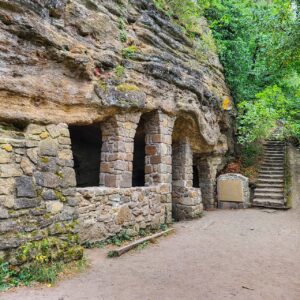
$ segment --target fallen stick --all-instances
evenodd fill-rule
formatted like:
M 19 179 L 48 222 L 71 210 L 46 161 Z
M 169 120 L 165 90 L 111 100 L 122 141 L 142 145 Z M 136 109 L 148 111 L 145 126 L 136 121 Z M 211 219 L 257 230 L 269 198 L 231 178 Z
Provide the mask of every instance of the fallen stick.
M 242 288 L 249 290 L 250 290 L 254 291 L 255 290 L 246 286 L 242 286 Z
M 166 230 L 152 235 L 144 238 L 139 239 L 129 244 L 114 250 L 109 251 L 108 256 L 111 257 L 118 257 L 132 249 L 141 244 L 145 242 L 150 240 L 155 239 L 163 235 L 168 234 L 174 231 L 175 229 L 173 228 L 171 228 Z

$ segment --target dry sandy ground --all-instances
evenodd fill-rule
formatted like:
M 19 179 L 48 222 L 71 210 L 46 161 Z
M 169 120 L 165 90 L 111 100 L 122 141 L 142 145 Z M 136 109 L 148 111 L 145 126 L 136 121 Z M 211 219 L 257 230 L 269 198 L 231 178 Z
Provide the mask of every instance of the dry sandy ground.
M 256 209 L 229 211 L 217 211 L 207 212 L 204 218 L 194 221 L 175 224 L 176 234 L 160 239 L 158 244 L 153 244 L 142 250 L 129 253 L 119 258 L 111 259 L 105 257 L 107 250 L 94 249 L 86 252 L 91 261 L 91 268 L 76 277 L 64 281 L 51 288 L 44 287 L 22 288 L 0 295 L 0 300 L 54 300 L 139 299 L 201 299 L 210 300 L 227 299 L 300 300 L 300 208 L 298 204 L 300 192 L 300 152 L 292 151 L 292 157 L 294 168 L 299 173 L 294 178 L 294 185 L 295 207 L 288 211 L 260 210 Z

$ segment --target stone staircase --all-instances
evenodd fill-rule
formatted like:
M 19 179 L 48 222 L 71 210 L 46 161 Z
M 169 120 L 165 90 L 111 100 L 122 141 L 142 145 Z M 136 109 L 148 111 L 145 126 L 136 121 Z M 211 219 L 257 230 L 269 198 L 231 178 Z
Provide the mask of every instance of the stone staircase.
M 261 166 L 257 183 L 254 193 L 253 206 L 265 207 L 272 208 L 285 208 L 285 197 L 284 190 L 285 178 L 284 180 L 285 172 L 285 158 L 286 146 L 284 142 L 279 141 L 275 141 L 269 140 L 264 145 L 264 160 Z

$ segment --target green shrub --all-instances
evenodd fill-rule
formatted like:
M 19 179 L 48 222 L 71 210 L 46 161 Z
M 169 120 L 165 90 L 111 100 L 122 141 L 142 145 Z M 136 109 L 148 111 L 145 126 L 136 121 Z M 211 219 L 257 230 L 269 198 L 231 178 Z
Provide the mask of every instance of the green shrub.
M 29 264 L 21 266 L 22 267 L 13 266 L 6 262 L 0 264 L 0 291 L 4 291 L 10 288 L 19 286 L 23 285 L 28 286 L 35 282 L 46 283 L 51 285 L 55 283 L 60 273 L 67 271 L 77 272 L 85 269 L 87 265 L 87 262 L 85 258 L 83 258 L 75 262 L 66 263 L 60 262 L 56 262 L 42 263 L 39 261 L 35 261 Z
M 256 143 L 250 143 L 252 144 L 243 145 L 241 149 L 241 161 L 242 167 L 247 168 L 256 164 L 257 161 L 262 157 L 263 153 L 263 147 L 260 145 Z
M 115 75 L 119 78 L 123 76 L 125 72 L 125 68 L 121 65 L 117 65 L 119 66 L 116 66 L 115 71 Z
M 133 58 L 135 53 L 138 51 L 138 47 L 134 45 L 127 47 L 122 50 L 122 54 L 123 58 L 128 59 L 129 59 Z
M 119 85 L 115 88 L 119 91 L 122 92 L 135 92 L 141 90 L 137 86 L 133 84 L 124 83 Z

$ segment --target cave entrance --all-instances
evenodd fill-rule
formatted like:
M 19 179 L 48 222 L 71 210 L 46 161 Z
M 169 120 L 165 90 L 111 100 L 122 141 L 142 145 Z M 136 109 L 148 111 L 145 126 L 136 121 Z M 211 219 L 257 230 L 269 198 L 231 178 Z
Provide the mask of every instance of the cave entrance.
M 139 124 L 136 130 L 136 133 L 134 139 L 134 147 L 133 164 L 132 181 L 132 185 L 133 187 L 140 186 L 145 186 L 145 159 L 146 155 L 145 150 L 146 144 L 145 119 L 144 115 L 143 115 L 140 120 Z
M 76 175 L 77 185 L 79 187 L 84 187 L 99 186 L 100 174 L 101 151 L 102 143 L 102 136 L 100 126 L 100 124 L 92 124 L 94 125 L 79 126 L 75 125 L 69 126 L 71 141 L 71 146 L 73 154 L 74 163 L 74 167 Z
M 199 171 L 197 164 L 196 166 L 194 159 L 193 161 L 193 188 L 200 188 L 200 184 Z

